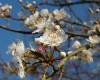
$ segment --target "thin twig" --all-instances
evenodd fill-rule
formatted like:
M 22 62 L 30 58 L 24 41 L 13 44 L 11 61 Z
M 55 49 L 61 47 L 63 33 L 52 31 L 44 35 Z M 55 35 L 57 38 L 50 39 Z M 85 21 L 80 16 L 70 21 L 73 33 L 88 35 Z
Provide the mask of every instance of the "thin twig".
M 38 5 L 45 5 L 54 7 L 56 6 L 60 7 L 59 6 L 63 7 L 66 6 L 70 6 L 82 4 L 91 4 L 95 3 L 96 4 L 100 4 L 100 1 L 78 1 L 76 2 L 72 2 L 63 4 L 59 4 L 49 3 L 41 3 Z

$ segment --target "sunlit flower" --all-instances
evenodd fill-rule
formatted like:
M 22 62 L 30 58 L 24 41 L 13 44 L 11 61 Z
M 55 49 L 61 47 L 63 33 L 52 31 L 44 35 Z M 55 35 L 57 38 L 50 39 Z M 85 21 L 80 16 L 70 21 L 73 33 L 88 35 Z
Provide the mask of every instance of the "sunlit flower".
M 41 35 L 39 38 L 35 38 L 35 40 L 40 42 L 46 45 L 51 46 L 58 46 L 65 41 L 66 41 L 67 37 L 65 33 L 60 27 L 61 26 L 57 25 L 55 26 L 59 26 L 60 29 L 58 30 L 59 29 L 55 30 L 50 30 L 50 29 L 45 31 L 42 37 Z
M 89 37 L 88 41 L 94 44 L 100 43 L 100 37 L 96 35 L 93 35 L 89 36 Z
M 69 17 L 69 16 L 63 8 L 59 10 L 57 9 L 54 10 L 53 13 L 55 19 L 58 20 L 65 18 L 66 16 Z
M 29 2 L 26 6 L 28 7 L 26 8 L 29 8 L 33 5 L 30 3 Z
M 19 41 L 15 43 L 14 41 L 8 48 L 10 53 L 14 56 L 22 56 L 25 51 L 23 41 Z
M 48 27 L 48 23 L 44 17 L 44 19 L 40 18 L 39 21 L 41 22 L 36 21 L 39 22 L 33 26 L 37 26 L 35 27 L 38 28 L 31 33 L 42 32 L 43 31 L 47 24 Z
M 37 20 L 39 17 L 39 12 L 37 11 L 32 15 L 29 16 L 29 18 L 28 16 L 24 22 L 30 29 L 32 29 L 36 28 L 35 24 L 36 24 L 38 20 Z
M 75 41 L 73 45 L 72 44 L 72 48 L 77 49 L 81 47 L 81 43 L 79 41 Z
M 93 62 L 92 53 L 88 50 L 83 50 L 81 54 L 78 56 L 80 57 L 82 61 L 87 62 Z
M 55 22 L 54 21 L 55 19 L 59 20 L 65 17 L 66 17 L 66 12 L 63 10 L 65 9 L 55 10 L 54 11 L 51 15 L 48 10 L 49 9 L 42 9 L 41 12 L 36 11 L 34 14 L 26 18 L 25 22 L 24 22 L 29 28 L 34 30 L 32 33 L 41 32 L 43 32 L 45 28 L 45 27 L 49 26 L 49 28 L 51 24 Z M 35 30 L 35 29 L 36 29 L 37 30 Z
M 12 8 L 12 6 L 7 4 L 0 7 L 0 16 L 3 17 L 9 15 L 10 12 Z
M 3 6 L 0 8 L 0 9 L 4 11 L 7 10 L 9 11 L 9 9 L 12 9 L 12 6 L 7 4 Z
M 30 16 L 25 20 L 25 24 L 31 29 L 37 29 L 32 32 L 32 33 L 41 32 L 42 32 L 47 25 L 48 27 L 50 23 L 51 25 L 51 20 L 49 16 L 49 18 L 41 17 L 41 16 L 47 16 L 48 15 L 48 11 L 47 10 L 43 10 L 41 13 L 41 15 L 40 17 L 40 13 L 39 12 L 35 12 L 34 14 Z

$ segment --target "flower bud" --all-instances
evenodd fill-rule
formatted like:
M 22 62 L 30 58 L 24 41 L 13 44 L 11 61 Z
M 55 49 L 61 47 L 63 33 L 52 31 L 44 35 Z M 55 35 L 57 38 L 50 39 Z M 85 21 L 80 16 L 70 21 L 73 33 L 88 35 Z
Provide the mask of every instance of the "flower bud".
M 65 57 L 66 57 L 66 53 L 64 52 L 60 52 L 60 56 Z

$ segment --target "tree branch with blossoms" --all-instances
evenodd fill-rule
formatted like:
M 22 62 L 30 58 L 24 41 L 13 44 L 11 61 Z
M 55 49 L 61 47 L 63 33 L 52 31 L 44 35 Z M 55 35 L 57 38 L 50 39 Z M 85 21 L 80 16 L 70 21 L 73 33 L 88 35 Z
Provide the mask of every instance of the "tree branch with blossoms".
M 13 16 L 11 12 L 13 8 L 13 6 L 8 4 L 4 4 L 0 5 L 0 19 L 2 23 L 2 21 L 6 21 L 10 24 L 0 23 L 0 28 L 1 30 L 5 30 L 11 32 L 17 33 L 25 35 L 25 38 L 27 38 L 26 34 L 27 35 L 32 35 L 32 42 L 29 41 L 28 47 L 24 44 L 25 42 L 19 39 L 13 42 L 8 46 L 8 50 L 7 53 L 12 57 L 10 61 L 4 62 L 3 61 L 2 57 L 0 57 L 0 71 L 4 73 L 5 74 L 3 78 L 1 79 L 5 79 L 10 76 L 8 75 L 14 74 L 20 78 L 22 80 L 23 80 L 27 79 L 28 75 L 32 75 L 33 79 L 36 77 L 36 79 L 43 80 L 60 80 L 64 79 L 77 80 L 82 79 L 81 74 L 87 74 L 90 80 L 94 75 L 94 79 L 95 79 L 95 75 L 99 75 L 98 68 L 95 73 L 87 71 L 81 65 L 81 63 L 86 63 L 90 64 L 94 63 L 94 58 L 99 59 L 98 52 L 100 52 L 100 22 L 99 18 L 97 18 L 100 13 L 99 7 L 100 1 L 96 0 L 97 1 L 91 0 L 87 1 L 87 0 L 72 1 L 66 0 L 60 1 L 62 0 L 51 0 L 51 2 L 48 1 L 50 0 L 46 0 L 38 2 L 34 0 L 33 1 L 26 1 L 20 0 L 16 2 L 20 5 L 20 11 L 22 12 L 17 12 L 17 15 Z M 89 15 L 89 20 L 88 18 L 86 22 L 85 19 L 81 19 L 81 15 L 78 14 L 73 11 L 73 6 L 77 5 L 81 5 L 85 6 L 83 4 L 89 5 L 86 7 L 87 15 L 85 16 Z M 71 68 L 75 69 L 76 73 L 75 72 L 73 76 L 67 71 L 72 69 Z M 17 25 L 21 28 L 21 26 L 23 26 L 24 30 L 15 28 L 16 24 Z M 93 4 L 95 10 L 91 8 L 89 4 Z M 11 24 L 15 21 L 17 22 L 13 25 Z M 50 8 L 54 7 L 53 10 Z M 66 45 L 71 44 L 68 46 Z M 80 62 L 80 64 L 77 63 Z M 46 9 L 45 7 L 46 4 Z

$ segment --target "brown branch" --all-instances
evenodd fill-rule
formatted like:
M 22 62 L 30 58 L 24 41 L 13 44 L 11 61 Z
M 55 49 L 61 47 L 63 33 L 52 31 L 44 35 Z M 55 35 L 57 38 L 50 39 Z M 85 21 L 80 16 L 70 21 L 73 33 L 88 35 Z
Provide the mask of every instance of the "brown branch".
M 73 32 L 65 31 L 66 34 L 71 35 L 71 37 L 79 36 L 80 37 L 88 38 L 90 36 L 86 34 L 83 34 L 75 33 Z
M 5 30 L 18 33 L 25 34 L 32 34 L 32 31 L 22 31 L 13 29 L 3 26 L 0 25 L 0 29 L 1 28 Z
M 95 4 L 93 3 L 97 4 L 100 4 L 100 1 L 76 1 L 78 2 L 73 2 L 62 4 L 58 4 L 46 3 L 41 3 L 38 5 L 44 5 L 57 7 L 58 5 L 58 7 L 61 6 L 62 7 L 66 6 L 70 6 L 82 4 Z
M 10 19 L 18 21 L 24 21 L 26 19 L 24 18 L 16 18 L 9 15 L 2 18 L 5 18 Z
M 5 30 L 18 33 L 23 34 L 32 35 L 32 31 L 24 31 L 13 29 L 3 26 L 0 25 L 0 28 Z M 65 31 L 65 33 L 74 37 L 74 36 L 87 37 L 88 37 L 88 35 L 82 34 L 74 33 L 67 31 Z M 33 34 L 37 34 L 39 33 L 35 33 Z
M 75 25 L 77 25 L 89 28 L 90 30 L 90 26 L 82 24 L 83 23 L 78 22 L 65 19 L 63 19 L 59 21 L 65 21 L 63 22 L 69 23 Z

